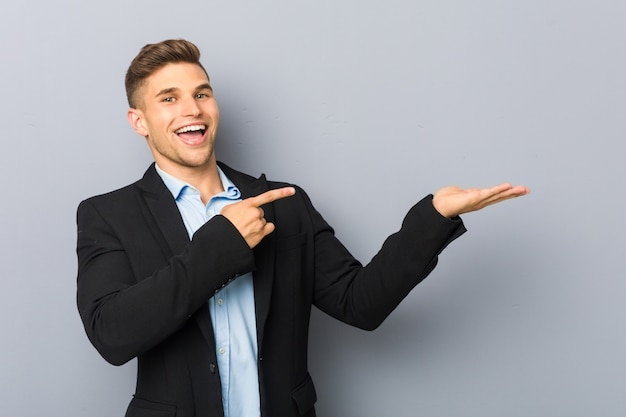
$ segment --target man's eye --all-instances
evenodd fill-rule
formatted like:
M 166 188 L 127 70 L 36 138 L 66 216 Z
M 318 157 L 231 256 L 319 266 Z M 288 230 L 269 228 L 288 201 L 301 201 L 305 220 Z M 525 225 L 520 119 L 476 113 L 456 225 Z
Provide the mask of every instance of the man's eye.
M 196 98 L 199 99 L 203 99 L 208 97 L 208 94 L 204 93 L 198 93 L 197 95 L 196 93 Z
M 166 97 L 162 100 L 165 102 L 170 103 L 175 101 L 175 98 L 173 97 Z

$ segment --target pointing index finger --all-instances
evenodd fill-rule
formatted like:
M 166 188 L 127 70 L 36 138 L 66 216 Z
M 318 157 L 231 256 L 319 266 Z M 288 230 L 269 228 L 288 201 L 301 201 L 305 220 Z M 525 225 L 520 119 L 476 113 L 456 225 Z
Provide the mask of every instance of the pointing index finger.
M 282 187 L 284 188 L 273 189 L 256 196 L 249 199 L 253 206 L 259 207 L 265 204 L 284 198 L 291 196 L 295 194 L 295 187 Z

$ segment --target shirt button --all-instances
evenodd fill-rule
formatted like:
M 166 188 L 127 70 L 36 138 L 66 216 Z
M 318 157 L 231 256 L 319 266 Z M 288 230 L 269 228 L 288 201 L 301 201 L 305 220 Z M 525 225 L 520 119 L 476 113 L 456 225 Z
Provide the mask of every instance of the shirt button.
M 225 352 L 225 348 L 220 348 L 219 351 L 220 354 L 224 354 Z
M 221 298 L 217 300 L 218 305 L 221 305 L 219 306 L 223 305 L 223 298 L 222 300 Z

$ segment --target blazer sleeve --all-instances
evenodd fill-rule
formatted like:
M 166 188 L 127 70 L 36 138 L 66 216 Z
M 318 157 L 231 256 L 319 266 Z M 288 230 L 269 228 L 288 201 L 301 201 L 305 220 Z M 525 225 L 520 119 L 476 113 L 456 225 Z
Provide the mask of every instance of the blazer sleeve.
M 403 221 L 400 230 L 388 237 L 377 254 L 364 266 L 354 258 L 335 236 L 333 230 L 310 204 L 310 214 L 315 232 L 314 244 L 315 274 L 315 289 L 314 302 L 317 307 L 328 314 L 349 324 L 368 330 L 374 330 L 389 315 L 414 287 L 426 277 L 436 266 L 439 255 L 447 245 L 466 231 L 460 217 L 449 219 L 438 213 L 432 204 L 432 194 L 424 198 L 410 209 Z
M 143 239 L 141 222 L 136 213 L 128 212 L 124 217 L 96 198 L 81 202 L 77 212 L 78 237 L 77 242 L 78 267 L 77 288 L 77 304 L 87 335 L 100 354 L 110 363 L 120 365 L 152 348 L 183 326 L 189 319 L 215 292 L 240 275 L 254 269 L 254 256 L 245 241 L 230 222 L 222 216 L 217 216 L 200 228 L 183 251 L 170 257 L 165 256 L 154 241 Z

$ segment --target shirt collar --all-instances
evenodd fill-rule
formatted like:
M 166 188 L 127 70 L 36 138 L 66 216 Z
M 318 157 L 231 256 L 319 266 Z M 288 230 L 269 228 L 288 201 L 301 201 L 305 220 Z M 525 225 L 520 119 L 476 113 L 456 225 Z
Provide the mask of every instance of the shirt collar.
M 175 177 L 172 175 L 164 171 L 155 163 L 155 169 L 174 198 L 174 199 L 178 200 L 184 192 L 186 188 L 189 188 L 197 191 L 197 189 L 188 183 Z M 222 186 L 225 191 L 217 195 L 230 199 L 240 199 L 241 195 L 240 191 L 236 186 L 225 174 L 219 166 L 217 166 L 219 176 Z

